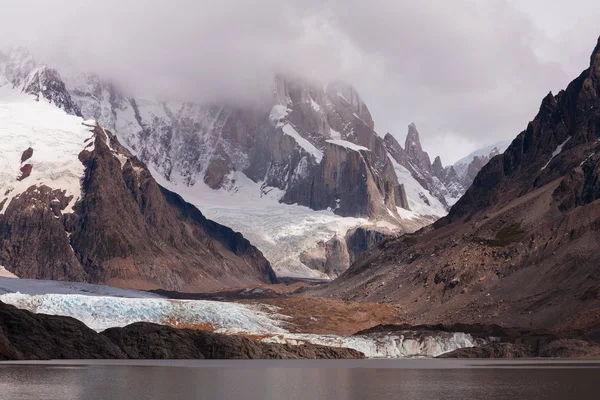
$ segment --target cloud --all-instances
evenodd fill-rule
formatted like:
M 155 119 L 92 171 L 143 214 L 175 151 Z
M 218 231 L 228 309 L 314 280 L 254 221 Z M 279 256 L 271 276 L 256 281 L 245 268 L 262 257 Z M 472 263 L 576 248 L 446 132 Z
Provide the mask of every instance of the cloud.
M 425 147 L 433 155 L 441 155 L 444 162 L 454 161 L 479 146 L 515 137 L 534 116 L 542 98 L 548 91 L 560 89 L 583 68 L 599 32 L 594 32 L 597 6 L 589 0 L 573 0 L 563 6 L 545 7 L 541 0 L 485 0 L 465 1 L 427 0 L 412 2 L 385 0 L 360 1 L 356 0 L 262 0 L 253 2 L 236 0 L 172 1 L 106 0 L 93 2 L 73 0 L 4 0 L 0 17 L 0 47 L 25 44 L 41 59 L 63 68 L 69 65 L 110 76 L 142 94 L 158 94 L 202 101 L 229 98 L 247 99 L 270 89 L 268 82 L 275 71 L 288 72 L 326 81 L 341 77 L 356 86 L 372 112 L 379 133 L 392 132 L 403 142 L 408 123 L 413 121 L 418 125 Z M 570 22 L 561 25 L 560 36 L 553 26 L 567 8 Z M 574 29 L 585 21 L 585 29 Z M 536 10 L 545 10 L 538 19 Z

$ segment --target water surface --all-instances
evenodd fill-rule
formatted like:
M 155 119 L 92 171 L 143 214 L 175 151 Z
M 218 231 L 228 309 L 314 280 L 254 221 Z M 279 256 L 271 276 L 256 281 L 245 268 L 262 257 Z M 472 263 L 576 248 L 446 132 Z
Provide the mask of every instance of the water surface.
M 87 400 L 100 399 L 241 399 L 260 400 L 283 399 L 347 399 L 351 400 L 428 399 L 494 399 L 524 400 L 543 399 L 598 399 L 600 391 L 600 362 L 537 361 L 394 360 L 308 361 L 88 361 L 0 363 L 0 399 L 55 399 L 60 400 L 83 399 Z

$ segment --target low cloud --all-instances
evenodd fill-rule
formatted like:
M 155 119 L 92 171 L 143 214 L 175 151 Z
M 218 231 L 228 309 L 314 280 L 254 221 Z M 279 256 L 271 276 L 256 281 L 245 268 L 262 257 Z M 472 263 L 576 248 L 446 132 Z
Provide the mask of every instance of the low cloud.
M 584 68 L 599 32 L 594 32 L 597 6 L 589 0 L 575 0 L 562 7 L 571 9 L 569 26 L 561 26 L 560 35 L 555 35 L 554 17 L 559 18 L 563 8 L 556 6 L 540 17 L 536 17 L 536 8 L 546 10 L 538 0 L 421 1 L 417 2 L 338 0 L 264 0 L 253 2 L 234 0 L 206 1 L 128 1 L 106 0 L 95 2 L 68 0 L 4 0 L 0 17 L 0 48 L 24 44 L 40 59 L 60 67 L 94 71 L 113 78 L 139 93 L 205 101 L 227 98 L 247 99 L 269 88 L 268 81 L 276 70 L 325 81 L 341 78 L 350 82 L 358 89 L 374 116 L 379 134 L 390 132 L 403 141 L 408 123 L 415 121 L 419 129 L 426 149 L 449 163 L 480 146 L 516 136 L 534 116 L 542 98 L 548 91 L 559 89 Z

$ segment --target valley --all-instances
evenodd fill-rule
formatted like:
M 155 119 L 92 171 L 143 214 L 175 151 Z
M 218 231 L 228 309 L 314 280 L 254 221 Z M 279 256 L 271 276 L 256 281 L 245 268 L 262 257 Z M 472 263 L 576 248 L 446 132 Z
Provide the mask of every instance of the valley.
M 246 104 L 203 104 L 152 99 L 128 95 L 96 74 L 65 74 L 39 63 L 22 47 L 0 58 L 0 133 L 5 141 L 0 152 L 0 311 L 6 316 L 0 330 L 0 358 L 240 358 L 597 357 L 600 331 L 599 212 L 600 43 L 591 56 L 590 66 L 563 91 L 545 96 L 537 115 L 513 141 L 492 144 L 447 167 L 424 151 L 416 124 L 411 123 L 403 145 L 395 134 L 379 135 L 367 106 L 352 85 L 336 80 L 324 86 L 300 77 L 274 74 L 272 95 Z M 44 340 L 64 333 L 63 341 L 82 340 L 78 345 L 44 351 L 21 339 L 30 327 Z

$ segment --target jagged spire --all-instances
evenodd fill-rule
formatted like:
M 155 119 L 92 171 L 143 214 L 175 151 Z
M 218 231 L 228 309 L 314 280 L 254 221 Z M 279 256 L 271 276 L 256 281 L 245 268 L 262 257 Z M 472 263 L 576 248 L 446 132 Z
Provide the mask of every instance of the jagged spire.
M 405 150 L 409 152 L 421 152 L 422 150 L 421 144 L 420 142 L 419 133 L 415 124 L 411 123 L 408 127 L 408 132 L 405 143 Z
M 444 169 L 440 156 L 437 156 L 434 161 L 432 166 L 433 172 L 435 176 L 442 177 Z

